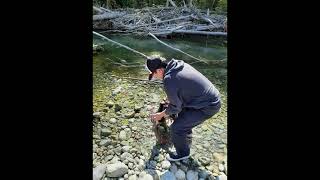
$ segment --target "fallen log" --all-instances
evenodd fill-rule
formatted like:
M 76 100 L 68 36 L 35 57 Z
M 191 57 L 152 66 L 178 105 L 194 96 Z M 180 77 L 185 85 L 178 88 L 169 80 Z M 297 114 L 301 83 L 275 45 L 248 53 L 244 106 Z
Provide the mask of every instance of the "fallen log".
M 119 17 L 120 17 L 126 14 L 127 13 L 120 13 L 116 12 L 112 13 L 104 12 L 103 14 L 93 15 L 93 21 L 108 19 L 113 19 Z
M 102 7 L 99 8 L 103 10 L 104 10 L 104 11 L 112 13 L 113 11 L 110 10 Z
M 175 33 L 188 34 L 203 35 L 218 36 L 227 36 L 227 33 L 225 32 L 213 32 L 201 31 L 185 30 L 176 30 L 172 32 Z
M 216 32 L 204 31 L 188 30 L 174 30 L 172 31 L 168 30 L 170 31 L 156 32 L 152 34 L 159 36 L 174 34 L 186 34 L 201 35 L 218 36 L 227 36 L 227 33 L 225 32 Z
M 223 29 L 223 26 L 218 24 L 214 24 L 216 25 L 204 25 L 206 26 L 200 25 L 196 25 L 196 28 L 193 30 L 198 31 L 206 31 L 207 30 L 212 31 L 214 29 Z
M 159 21 L 161 22 L 156 22 L 148 24 L 141 25 L 137 26 L 131 27 L 131 29 L 134 29 L 139 27 L 150 26 L 158 24 L 165 23 L 178 20 L 187 19 L 192 17 L 192 15 L 187 15 L 189 16 L 184 16 L 180 17 L 167 20 Z
M 94 6 L 93 5 L 93 10 L 97 11 L 98 13 L 103 14 L 105 12 L 103 10 Z

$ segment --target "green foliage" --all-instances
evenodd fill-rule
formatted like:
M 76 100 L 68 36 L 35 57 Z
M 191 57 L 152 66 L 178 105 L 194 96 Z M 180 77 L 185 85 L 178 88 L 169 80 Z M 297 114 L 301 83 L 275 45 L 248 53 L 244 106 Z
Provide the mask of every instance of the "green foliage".
M 216 10 L 220 11 L 227 12 L 227 0 L 220 0 L 218 3 L 217 8 L 216 6 L 217 9 Z
M 123 119 L 122 121 L 121 119 L 121 124 L 124 125 L 128 125 L 129 123 L 128 119 Z

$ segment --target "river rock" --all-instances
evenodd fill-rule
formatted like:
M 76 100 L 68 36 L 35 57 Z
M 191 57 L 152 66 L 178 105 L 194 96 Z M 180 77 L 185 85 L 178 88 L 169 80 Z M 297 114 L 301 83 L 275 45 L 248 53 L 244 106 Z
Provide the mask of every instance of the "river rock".
M 127 118 L 133 118 L 135 114 L 135 112 L 133 111 L 126 113 L 125 116 Z
M 175 175 L 171 172 L 169 171 L 167 171 L 161 175 L 160 180 L 176 180 L 176 179 Z
M 93 118 L 96 119 L 100 119 L 101 117 L 101 112 L 94 112 L 93 114 Z
M 218 180 L 227 180 L 227 176 L 224 174 L 220 175 L 215 179 Z
M 133 163 L 129 162 L 131 163 L 128 163 L 128 167 L 129 169 L 133 169 L 134 165 L 133 167 Z
M 222 171 L 220 172 L 224 171 L 224 165 L 223 164 L 219 164 L 219 171 Z
M 106 106 L 110 108 L 114 106 L 114 102 L 110 100 L 110 102 L 109 100 L 106 104 Z
M 116 95 L 121 92 L 122 88 L 121 86 L 117 87 L 112 93 L 112 95 Z
M 213 157 L 216 162 L 221 163 L 224 159 L 223 155 L 222 155 L 218 153 L 213 153 Z
M 112 130 L 109 128 L 102 128 L 101 131 L 101 135 L 104 136 L 108 136 L 112 134 Z
M 134 175 L 130 175 L 128 179 L 129 180 L 137 180 L 137 175 L 135 173 Z
M 168 169 L 170 168 L 171 164 L 169 161 L 166 160 L 162 162 L 161 165 L 162 168 L 167 170 Z
M 116 162 L 118 163 L 110 164 L 107 165 L 106 174 L 109 177 L 120 177 L 124 175 L 128 172 L 128 167 L 124 164 L 120 162 Z
M 155 169 L 157 164 L 157 162 L 155 161 L 149 161 L 147 164 L 147 168 L 150 169 Z
M 114 118 L 112 118 L 108 121 L 113 124 L 117 122 L 118 121 Z
M 131 159 L 133 158 L 131 154 L 127 152 L 123 152 L 125 153 L 122 153 L 120 157 L 121 161 L 128 160 L 128 158 L 132 158 Z
M 211 160 L 209 158 L 205 157 L 199 157 L 199 162 L 204 166 L 206 166 L 211 163 L 210 162 Z
M 159 178 L 160 175 L 160 171 L 152 169 L 145 169 L 145 172 L 150 175 L 152 176 L 153 180 L 159 180 L 160 176 Z
M 176 170 L 175 176 L 177 180 L 185 180 L 186 177 L 184 176 L 186 176 L 184 170 L 183 172 L 180 168 L 177 172 Z
M 122 108 L 119 104 L 115 104 L 115 110 L 114 108 L 115 112 L 116 112 L 120 111 Z
M 188 180 L 198 180 L 198 172 L 191 170 L 190 169 L 187 173 L 186 178 Z
M 199 177 L 205 179 L 209 176 L 209 173 L 205 170 L 201 170 L 199 173 Z M 200 180 L 200 179 L 199 178 L 199 180 Z
M 126 140 L 127 138 L 126 131 L 122 130 L 123 131 L 120 131 L 119 135 L 119 139 L 122 140 Z
M 141 179 L 139 176 L 139 180 L 153 180 L 153 178 L 150 174 L 146 174 L 141 177 Z
M 131 147 L 132 146 L 123 146 L 122 148 L 122 152 L 129 152 L 129 151 Z
M 173 163 L 170 168 L 170 170 L 174 175 L 178 170 L 177 166 Z
M 109 155 L 105 157 L 105 160 L 106 162 L 112 160 L 114 156 L 113 155 Z
M 101 146 L 106 146 L 111 145 L 112 141 L 108 139 L 103 139 L 105 140 L 101 140 L 99 144 Z
M 93 180 L 100 180 L 104 174 L 107 168 L 107 164 L 101 164 L 97 166 L 93 169 Z

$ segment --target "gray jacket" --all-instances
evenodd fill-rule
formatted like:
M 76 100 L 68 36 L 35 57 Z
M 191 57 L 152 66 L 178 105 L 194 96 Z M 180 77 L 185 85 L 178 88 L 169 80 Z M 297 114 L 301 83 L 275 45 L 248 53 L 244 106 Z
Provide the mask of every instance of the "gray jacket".
M 177 114 L 184 108 L 205 109 L 206 107 L 218 105 L 220 102 L 220 93 L 215 87 L 207 78 L 194 68 L 190 65 L 181 60 L 171 59 L 173 60 L 169 61 L 165 70 L 165 73 L 163 81 L 164 85 L 164 89 L 170 102 L 169 106 L 166 110 L 166 114 L 170 115 Z

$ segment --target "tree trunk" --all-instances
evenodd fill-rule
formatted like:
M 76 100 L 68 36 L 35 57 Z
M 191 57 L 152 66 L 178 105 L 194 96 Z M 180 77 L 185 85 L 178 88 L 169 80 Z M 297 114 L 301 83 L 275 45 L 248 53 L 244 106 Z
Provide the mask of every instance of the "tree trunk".
M 106 0 L 106 6 L 108 10 L 110 5 L 110 0 Z

